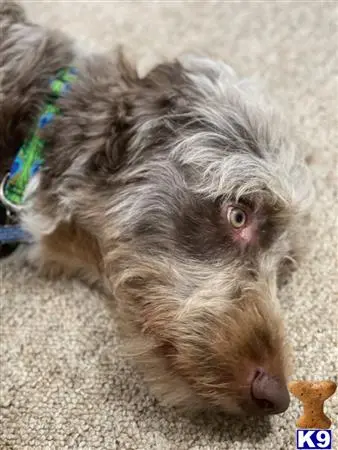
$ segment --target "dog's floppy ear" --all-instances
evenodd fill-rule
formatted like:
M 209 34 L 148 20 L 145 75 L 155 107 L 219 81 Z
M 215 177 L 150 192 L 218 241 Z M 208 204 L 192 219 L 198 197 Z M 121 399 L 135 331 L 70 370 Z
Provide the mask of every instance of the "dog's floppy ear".
M 213 94 L 218 84 L 220 77 L 230 77 L 235 76 L 233 71 L 223 63 L 206 58 L 189 55 L 170 62 L 166 62 L 156 65 L 144 77 L 139 77 L 136 71 L 120 52 L 115 68 L 116 76 L 121 80 L 121 89 L 115 93 L 111 99 L 109 132 L 106 137 L 105 143 L 100 150 L 94 153 L 88 162 L 87 167 L 92 171 L 98 172 L 115 173 L 127 164 L 129 165 L 143 157 L 142 153 L 149 143 L 157 146 L 157 152 L 161 147 L 161 143 L 165 144 L 175 131 L 180 123 L 191 110 L 191 105 L 200 101 L 201 91 L 207 95 Z
M 141 78 L 141 86 L 152 89 L 176 89 L 183 86 L 186 82 L 185 72 L 183 67 L 180 61 L 176 60 L 169 62 L 165 62 L 158 64 L 151 69 L 145 76 Z
M 187 111 L 190 100 L 190 91 L 192 83 L 186 76 L 184 68 L 179 61 L 158 64 L 141 78 L 133 68 L 121 55 L 119 61 L 119 76 L 123 81 L 124 87 L 113 99 L 110 110 L 111 129 L 110 134 L 105 143 L 105 148 L 93 155 L 90 161 L 90 167 L 96 171 L 106 169 L 113 173 L 128 164 L 138 161 L 138 157 L 142 157 L 142 151 L 150 142 L 160 147 L 161 141 L 165 143 L 169 133 L 173 132 L 173 123 L 178 120 L 180 115 Z
M 116 75 L 120 80 L 118 87 L 110 97 L 110 104 L 105 113 L 106 119 L 105 135 L 101 142 L 101 148 L 94 152 L 87 163 L 87 170 L 98 172 L 106 171 L 111 174 L 117 172 L 132 160 L 135 160 L 134 150 L 130 145 L 136 138 L 140 140 L 136 150 L 139 151 L 143 145 L 149 132 L 156 127 L 155 122 L 174 108 L 176 95 L 171 87 L 175 84 L 174 79 L 178 77 L 178 69 L 173 65 L 159 65 L 141 79 L 134 68 L 120 52 L 115 69 Z
M 167 89 L 173 91 L 184 90 L 185 87 L 190 86 L 201 87 L 201 85 L 209 83 L 214 91 L 215 85 L 223 83 L 234 83 L 238 79 L 236 73 L 232 68 L 221 61 L 204 56 L 200 56 L 188 53 L 190 54 L 184 54 L 172 62 L 168 62 L 160 64 L 154 67 L 142 80 L 143 85 L 154 88 Z
M 127 153 L 128 141 L 130 133 L 130 106 L 129 102 L 121 97 L 117 99 L 111 106 L 109 114 L 109 125 L 107 120 L 106 132 L 101 137 L 100 145 L 92 153 L 86 164 L 86 170 L 90 172 L 111 174 L 116 173 L 122 168 L 127 158 Z

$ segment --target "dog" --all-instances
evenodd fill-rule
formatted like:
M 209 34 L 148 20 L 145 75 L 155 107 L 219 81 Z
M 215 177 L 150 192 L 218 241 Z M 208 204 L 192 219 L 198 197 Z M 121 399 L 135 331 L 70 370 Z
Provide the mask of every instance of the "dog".
M 308 209 L 311 189 L 306 166 L 283 130 L 279 116 L 249 81 L 240 79 L 231 67 L 208 57 L 188 55 L 158 65 L 141 77 L 118 50 L 113 56 L 86 53 L 63 34 L 30 23 L 19 5 L 6 0 L 0 5 L 0 72 L 1 76 L 0 139 L 1 179 L 5 177 L 18 150 L 31 131 L 49 93 L 49 81 L 62 67 L 76 67 L 76 76 L 67 93 L 56 100 L 60 113 L 41 132 L 44 160 L 40 170 L 30 179 L 18 217 L 21 225 L 33 238 L 25 258 L 42 272 L 81 277 L 94 286 L 101 286 L 117 304 L 117 320 L 128 351 L 141 370 L 152 391 L 163 403 L 185 411 L 220 410 L 230 414 L 266 415 L 284 412 L 290 403 L 286 384 L 289 371 L 289 354 L 278 296 L 278 285 L 289 270 L 288 262 L 296 260 L 304 215 Z

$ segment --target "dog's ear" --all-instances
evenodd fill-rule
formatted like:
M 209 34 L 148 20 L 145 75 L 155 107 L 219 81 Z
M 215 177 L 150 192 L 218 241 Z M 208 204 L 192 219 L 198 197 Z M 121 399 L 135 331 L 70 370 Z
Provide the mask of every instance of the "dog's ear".
M 140 79 L 140 86 L 154 90 L 164 88 L 168 90 L 173 89 L 177 89 L 183 86 L 187 82 L 185 75 L 184 67 L 182 65 L 179 60 L 175 60 L 171 62 L 165 62 L 157 65 L 152 68 L 144 77 Z
M 128 164 L 137 163 L 145 147 L 149 148 L 149 144 L 161 147 L 161 142 L 165 143 L 169 133 L 173 133 L 173 125 L 186 110 L 191 99 L 189 89 L 191 82 L 186 76 L 183 66 L 177 61 L 157 65 L 142 78 L 138 76 L 134 68 L 121 56 L 119 62 L 118 76 L 123 80 L 123 87 L 115 96 L 111 103 L 109 135 L 106 136 L 104 147 L 93 154 L 87 164 L 89 170 L 97 172 L 105 170 L 110 173 L 115 173 Z
M 107 117 L 109 117 L 109 122 L 107 121 L 105 132 L 102 136 L 100 141 L 100 145 L 92 152 L 92 156 L 87 160 L 86 167 L 87 172 L 105 175 L 110 175 L 118 172 L 124 165 L 127 160 L 128 146 L 128 141 L 130 136 L 131 108 L 130 102 L 122 97 L 120 97 L 112 103 L 111 108 Z
M 166 89 L 173 92 L 182 91 L 186 88 L 193 87 L 198 89 L 204 85 L 209 84 L 211 89 L 215 91 L 220 84 L 230 84 L 235 83 L 238 79 L 236 72 L 222 61 L 203 56 L 191 54 L 184 54 L 172 62 L 163 63 L 156 66 L 141 80 L 143 85 L 148 87 L 162 90 Z
M 137 72 L 127 60 L 120 54 L 115 68 L 117 76 L 122 82 L 122 89 L 116 93 L 111 105 L 110 114 L 110 133 L 106 139 L 104 148 L 97 152 L 90 158 L 88 167 L 96 172 L 115 173 L 125 166 L 137 161 L 143 157 L 142 153 L 149 143 L 159 151 L 162 143 L 165 145 L 178 128 L 182 121 L 186 120 L 187 114 L 191 113 L 191 105 L 201 101 L 201 94 L 208 97 L 217 95 L 222 89 L 225 77 L 229 81 L 236 76 L 233 70 L 222 62 L 203 57 L 187 55 L 171 62 L 166 62 L 155 66 L 144 77 L 139 77 Z
M 201 102 L 201 94 L 208 97 L 217 95 L 222 91 L 225 81 L 231 83 L 236 77 L 235 72 L 223 62 L 193 55 L 186 55 L 172 61 L 159 64 L 154 67 L 143 77 L 139 77 L 136 71 L 120 52 L 117 66 L 119 75 L 127 88 L 119 94 L 113 107 L 112 126 L 112 135 L 107 145 L 107 151 L 95 156 L 92 161 L 98 171 L 105 166 L 111 171 L 116 171 L 126 165 L 130 159 L 136 162 L 143 157 L 142 152 L 150 144 L 160 150 L 161 144 L 165 145 L 169 139 L 186 119 L 191 112 L 191 105 Z
M 92 85 L 90 92 L 91 103 L 87 108 L 93 124 L 88 126 L 88 130 L 92 136 L 96 130 L 98 136 L 96 148 L 91 150 L 91 155 L 85 163 L 85 169 L 87 174 L 91 173 L 109 175 L 117 173 L 127 162 L 128 142 L 130 138 L 132 125 L 133 107 L 135 100 L 135 94 L 140 83 L 140 79 L 135 68 L 125 57 L 119 48 L 112 63 L 102 59 L 96 64 L 88 64 L 89 76 L 85 86 Z M 81 97 L 87 99 L 86 94 Z M 101 79 L 101 84 L 96 82 Z M 96 98 L 92 99 L 95 94 Z
M 139 79 L 137 87 L 138 93 L 137 100 L 144 112 L 158 118 L 161 116 L 172 116 L 176 113 L 180 113 L 186 109 L 191 99 L 191 82 L 187 76 L 186 71 L 182 65 L 177 59 L 173 61 L 161 63 L 152 68 L 145 76 Z M 142 112 L 139 108 L 136 112 Z

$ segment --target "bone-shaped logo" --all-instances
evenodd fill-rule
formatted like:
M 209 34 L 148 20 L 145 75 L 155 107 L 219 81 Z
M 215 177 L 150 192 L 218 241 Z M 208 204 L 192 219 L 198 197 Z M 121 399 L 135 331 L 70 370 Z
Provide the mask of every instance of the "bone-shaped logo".
M 299 417 L 296 423 L 296 427 L 303 428 L 329 429 L 332 422 L 325 414 L 323 410 L 324 402 L 336 392 L 337 385 L 332 381 L 293 381 L 288 384 L 289 391 L 303 403 L 304 411 L 303 415 Z

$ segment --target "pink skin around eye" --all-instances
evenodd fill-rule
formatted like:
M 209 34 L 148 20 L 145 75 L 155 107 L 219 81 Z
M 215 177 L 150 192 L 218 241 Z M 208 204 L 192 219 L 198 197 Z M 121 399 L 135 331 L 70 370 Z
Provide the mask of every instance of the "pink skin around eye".
M 233 230 L 235 231 L 234 235 L 235 239 L 239 239 L 241 241 L 246 244 L 251 244 L 255 243 L 257 236 L 257 229 L 256 224 L 254 220 L 251 220 L 248 224 L 248 225 L 241 228 L 237 230 Z
M 241 209 L 245 212 L 247 219 L 245 224 L 240 228 L 235 228 L 230 225 L 234 240 L 238 242 L 243 245 L 247 245 L 254 244 L 257 240 L 257 221 L 254 215 L 248 211 L 241 207 Z M 227 215 L 230 208 L 234 208 L 233 204 L 227 207 Z

